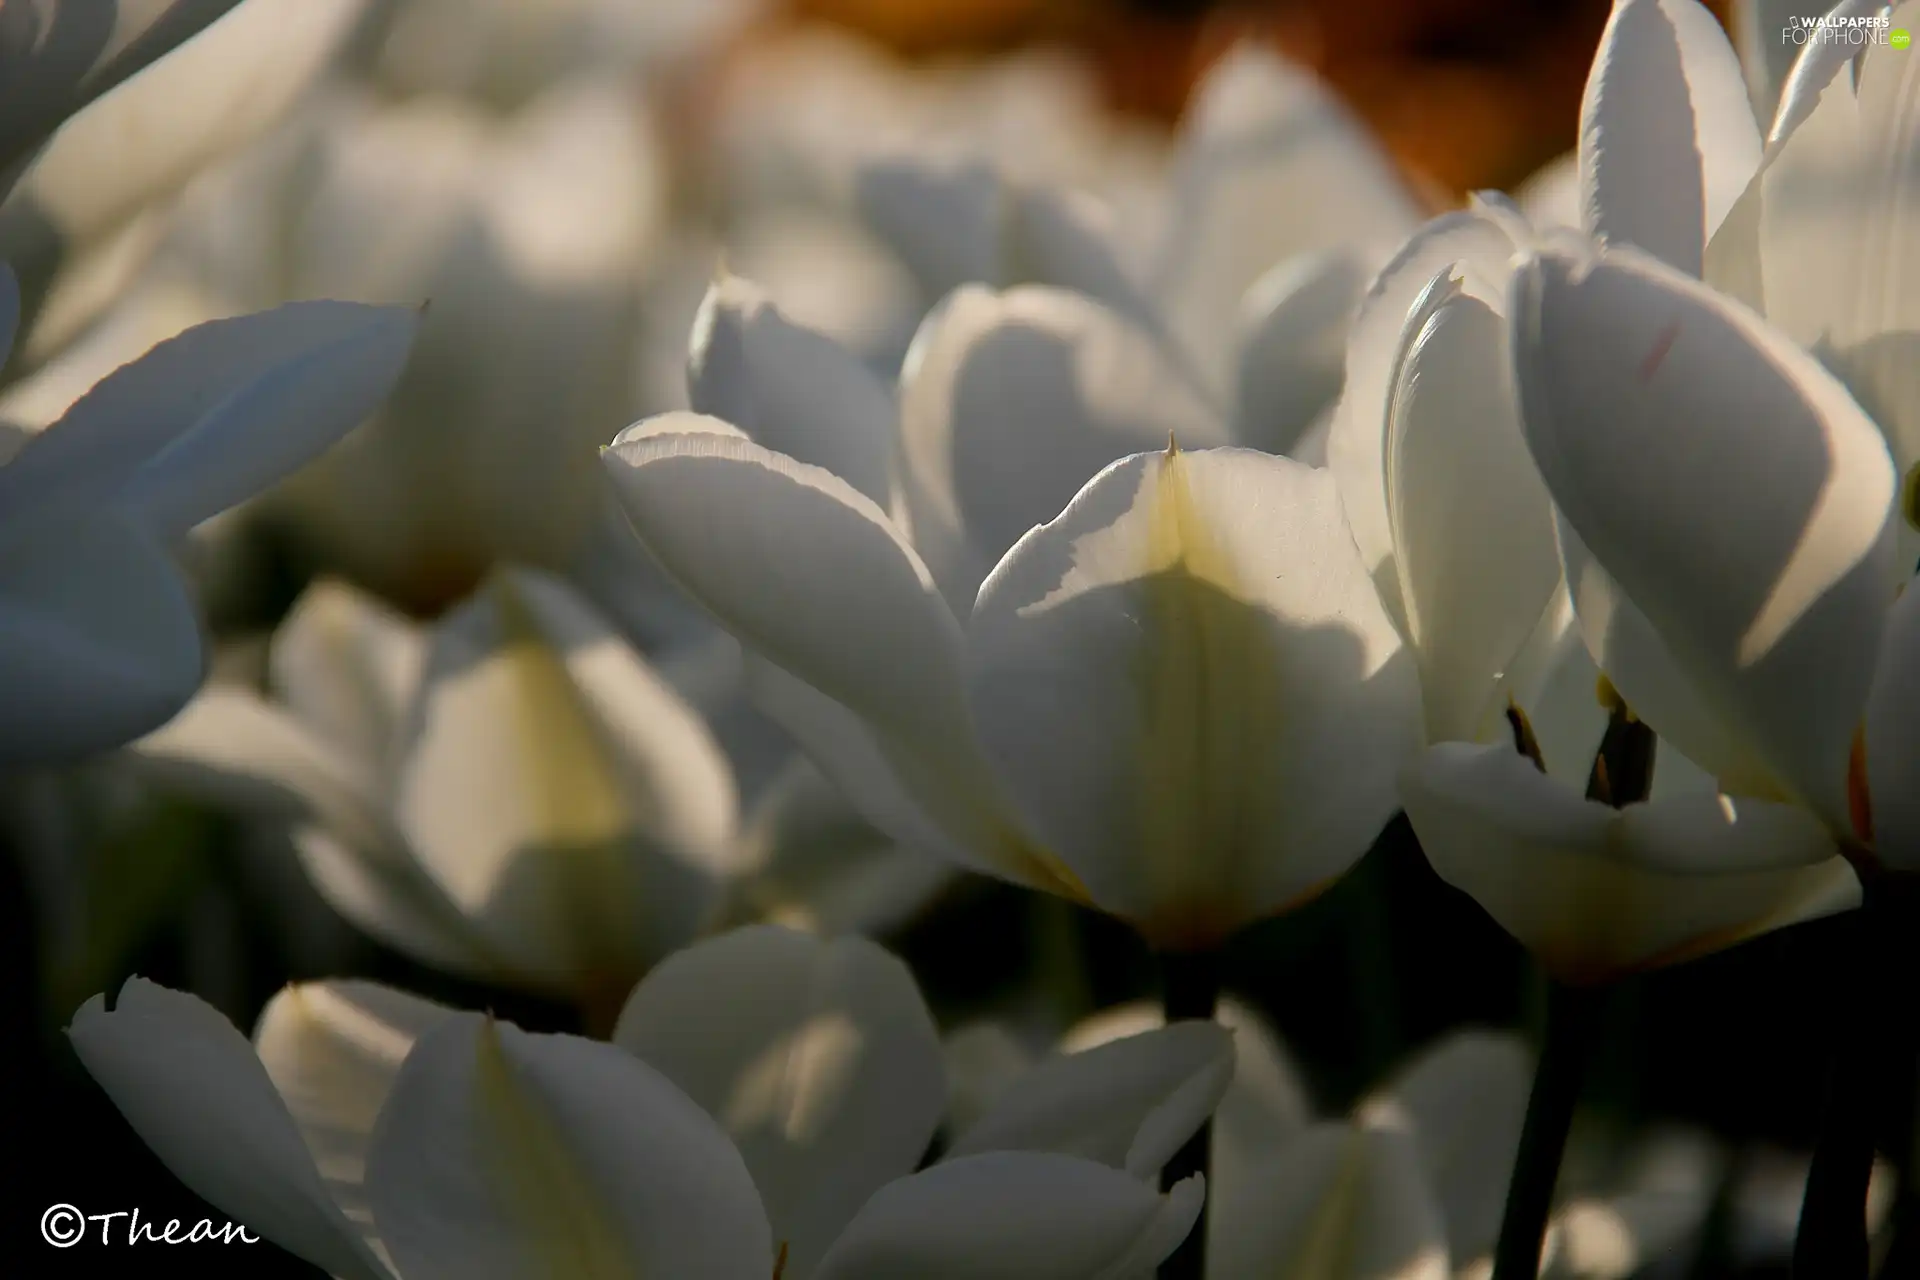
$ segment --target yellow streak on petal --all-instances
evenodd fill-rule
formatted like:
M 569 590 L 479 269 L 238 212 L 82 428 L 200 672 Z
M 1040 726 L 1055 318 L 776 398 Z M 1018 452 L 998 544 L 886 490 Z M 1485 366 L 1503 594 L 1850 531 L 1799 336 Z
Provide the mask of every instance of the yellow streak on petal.
M 1347 1135 L 1330 1184 L 1314 1207 L 1304 1237 L 1281 1274 L 1289 1280 L 1342 1280 L 1354 1274 L 1358 1241 L 1356 1235 L 1365 1193 L 1366 1138 L 1364 1131 L 1355 1126 Z
M 476 1132 L 484 1173 L 527 1241 L 533 1274 L 557 1280 L 636 1280 L 642 1273 L 586 1176 L 549 1123 L 523 1091 L 501 1046 L 496 1025 L 489 1017 L 477 1038 L 475 1072 Z
M 1149 933 L 1200 941 L 1226 924 L 1217 905 L 1237 900 L 1243 871 L 1254 856 L 1264 787 L 1270 785 L 1279 729 L 1270 717 L 1278 686 L 1264 616 L 1245 602 L 1250 596 L 1192 493 L 1186 457 L 1173 445 L 1149 467 L 1147 575 L 1141 583 L 1143 644 L 1134 682 L 1141 699 L 1139 830 L 1160 913 L 1141 925 Z

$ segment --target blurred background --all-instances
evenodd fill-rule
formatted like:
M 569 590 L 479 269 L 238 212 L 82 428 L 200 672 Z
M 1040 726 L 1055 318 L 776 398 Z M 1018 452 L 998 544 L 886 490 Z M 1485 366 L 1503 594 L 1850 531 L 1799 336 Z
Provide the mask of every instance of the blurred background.
M 1573 147 L 1582 88 L 1607 0 L 765 0 L 316 0 L 340 13 L 339 29 L 313 35 L 332 51 L 256 136 L 240 136 L 131 200 L 29 179 L 0 212 L 0 251 L 26 280 L 33 319 L 0 387 L 0 421 L 42 426 L 97 376 L 188 323 L 310 295 L 433 301 L 430 327 L 386 423 L 283 491 L 204 532 L 193 551 L 225 679 L 261 685 L 266 640 L 316 575 L 341 577 L 423 624 L 464 598 L 500 559 L 535 561 L 607 587 L 595 600 L 649 654 L 678 654 L 699 625 L 579 549 L 580 532 L 550 520 L 573 480 L 536 455 L 505 450 L 492 471 L 445 473 L 437 451 L 536 417 L 544 430 L 598 446 L 624 423 L 685 404 L 686 335 L 717 259 L 890 374 L 930 300 L 909 270 L 846 212 L 847 174 L 881 147 L 932 138 L 989 155 L 1009 172 L 1095 190 L 1141 238 L 1150 236 L 1183 112 L 1210 68 L 1239 42 L 1255 41 L 1314 71 L 1378 140 L 1424 207 L 1438 212 L 1483 187 L 1514 191 Z M 190 1220 L 210 1215 L 145 1152 L 75 1061 L 60 1032 L 78 1003 L 135 973 L 201 994 L 246 1030 L 285 982 L 343 975 L 371 977 L 548 1030 L 582 1028 L 570 1004 L 436 972 L 348 924 L 311 886 L 272 825 L 106 762 L 0 782 L 0 1063 L 9 1076 L 4 1141 L 9 1189 L 1 1253 L 9 1275 L 147 1274 L 158 1249 L 51 1249 L 38 1239 L 39 1212 L 53 1202 Z M 1709 1136 L 1697 1248 L 1665 1275 L 1780 1276 L 1824 1087 L 1825 990 L 1872 976 L 1845 972 L 1817 923 L 1624 988 L 1590 1093 L 1591 1161 L 1602 1167 L 1641 1135 L 1670 1128 Z M 1455 1026 L 1536 1027 L 1540 991 L 1520 951 L 1471 902 L 1436 880 L 1401 821 L 1350 877 L 1310 908 L 1242 936 L 1228 958 L 1227 989 L 1271 1017 L 1325 1111 L 1346 1108 L 1412 1050 Z M 1045 1036 L 1095 1009 L 1154 993 L 1153 962 L 1121 926 L 1012 889 L 918 869 L 844 911 L 910 960 L 946 1030 L 992 1016 Z M 770 799 L 784 747 L 689 674 L 678 687 L 717 724 L 753 831 L 838 848 L 875 840 L 853 820 L 814 822 Z M 266 1245 L 191 1248 L 188 1263 L 210 1277 L 317 1275 Z M 765 876 L 745 916 L 816 902 L 804 857 L 793 874 Z M 1910 1151 L 1914 1116 L 1889 1116 L 1883 1151 Z M 255 55 L 231 39 L 212 77 Z

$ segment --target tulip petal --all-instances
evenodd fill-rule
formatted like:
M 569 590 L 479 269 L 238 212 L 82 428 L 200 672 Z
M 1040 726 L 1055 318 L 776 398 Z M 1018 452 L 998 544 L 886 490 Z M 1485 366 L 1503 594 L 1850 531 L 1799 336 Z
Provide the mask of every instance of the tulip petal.
M 815 1280 L 892 1280 L 903 1275 L 925 1280 L 1120 1280 L 1145 1275 L 1176 1248 L 1197 1219 L 1204 1196 L 1202 1181 L 1196 1175 L 1162 1195 L 1137 1179 L 1092 1161 L 1044 1153 L 994 1152 L 942 1163 L 884 1187 L 863 1207 L 814 1273 Z
M 274 634 L 268 657 L 273 691 L 303 723 L 347 757 L 377 772 L 391 758 L 398 744 L 406 712 L 423 670 L 427 640 L 421 628 L 382 602 L 338 579 L 319 580 L 304 591 Z
M 1437 874 L 1473 898 L 1555 975 L 1568 982 L 1597 982 L 1702 956 L 1786 925 L 1848 909 L 1860 903 L 1860 883 L 1821 824 L 1803 808 L 1719 796 L 1687 795 L 1614 810 L 1541 773 L 1511 748 L 1442 744 L 1432 748 L 1405 770 L 1400 786 L 1408 815 Z
M 1397 623 L 1404 621 L 1393 557 L 1392 521 L 1387 498 L 1385 454 L 1389 415 L 1409 317 L 1437 273 L 1453 264 L 1464 264 L 1463 274 L 1504 281 L 1507 261 L 1516 251 L 1515 235 L 1524 230 L 1499 210 L 1485 207 L 1442 215 L 1419 229 L 1374 279 L 1361 302 L 1348 335 L 1343 391 L 1330 428 L 1326 458 L 1339 483 L 1343 506 L 1365 564 L 1378 580 L 1381 593 Z
M 261 490 L 313 457 L 365 417 L 385 397 L 407 358 L 417 318 L 411 310 L 334 302 L 299 302 L 261 313 L 196 326 L 104 379 L 36 437 L 0 473 L 0 502 L 15 510 L 60 497 L 75 501 L 123 499 L 164 535 L 173 535 Z
M 636 531 L 669 573 L 748 647 L 813 690 L 856 715 L 904 789 L 968 855 L 971 864 L 1026 884 L 1059 885 L 1059 877 L 1011 824 L 997 797 L 997 783 L 975 744 L 962 689 L 964 637 L 925 566 L 883 512 L 837 477 L 739 439 L 666 435 L 624 445 L 604 455 Z M 879 826 L 892 830 L 879 814 L 867 813 Z
M 757 284 L 725 274 L 710 287 L 695 318 L 688 378 L 692 409 L 732 424 L 764 447 L 834 473 L 883 509 L 891 507 L 895 410 L 892 396 L 867 368 L 830 338 L 788 320 Z
M 1562 579 L 1550 500 L 1521 437 L 1504 321 L 1451 278 L 1437 281 L 1408 322 L 1411 337 L 1389 404 L 1384 462 L 1388 505 L 1407 638 L 1420 664 L 1428 739 L 1487 741 L 1504 709 L 1496 695 Z
M 737 796 L 730 766 L 701 718 L 594 611 L 555 578 L 519 570 L 498 572 L 475 598 L 446 618 L 433 635 L 417 714 L 405 746 L 396 799 L 398 817 L 419 857 L 449 895 L 527 982 L 562 994 L 616 1000 L 652 963 L 696 934 L 718 908 L 736 833 Z
M 416 1043 L 393 1083 L 368 1156 L 366 1186 L 381 1236 L 406 1280 L 519 1280 L 528 1275 L 564 1275 L 573 1280 L 630 1280 L 635 1275 L 696 1276 L 718 1280 L 766 1280 L 773 1270 L 773 1248 L 767 1221 L 745 1164 L 708 1115 L 657 1072 L 614 1045 L 568 1036 L 532 1035 L 473 1013 L 447 1018 Z
M 1338 398 L 1345 373 L 1346 338 L 1367 284 L 1366 266 L 1353 251 L 1325 250 L 1299 255 L 1275 266 L 1252 285 L 1243 301 L 1239 330 L 1233 443 L 1271 453 L 1292 454 L 1307 431 Z
M 947 1159 L 988 1151 L 1047 1151 L 1093 1159 L 1149 1180 L 1215 1111 L 1234 1073 L 1233 1039 L 1225 1029 L 1210 1023 L 1192 1021 L 1152 1030 L 1042 1062 L 1013 1084 L 984 1116 L 951 1146 Z
M 901 430 L 914 535 L 937 523 L 961 531 L 980 566 L 991 566 L 1029 529 L 1057 514 L 1092 477 L 1115 459 L 1177 439 L 1190 448 L 1227 443 L 1224 424 L 1148 333 L 1090 299 L 1050 289 L 1027 287 L 996 294 L 975 287 L 958 290 L 922 325 L 902 378 Z M 942 583 L 949 600 L 970 604 L 979 582 Z
M 1761 142 L 1738 60 L 1714 16 L 1694 0 L 1616 0 L 1592 67 L 1582 104 L 1580 154 L 1582 197 L 1587 230 L 1615 244 L 1633 244 L 1697 278 L 1705 244 L 1745 188 L 1761 159 Z
M 1363 1128 L 1339 1121 L 1317 1124 L 1259 1167 L 1258 1174 L 1218 1195 L 1210 1223 L 1209 1270 L 1217 1275 L 1282 1277 L 1286 1280 L 1446 1280 L 1449 1274 L 1444 1222 L 1427 1183 L 1412 1136 L 1384 1128 Z
M 951 1139 L 963 1138 L 1034 1065 L 1034 1055 L 1026 1044 L 1006 1026 L 998 1022 L 985 1021 L 966 1024 L 947 1035 L 942 1043 L 948 1086 L 948 1098 L 944 1129 Z
M 398 1071 L 416 1039 L 454 1013 L 453 1009 L 377 984 L 355 980 L 288 985 L 268 1003 L 256 1028 L 253 1042 L 262 1065 L 290 1112 L 335 1203 L 380 1251 L 364 1187 L 365 1165 L 375 1123 Z
M 388 1280 L 390 1275 L 329 1195 L 300 1132 L 247 1041 L 222 1015 L 195 997 L 135 978 L 127 980 L 111 1012 L 98 995 L 75 1013 L 68 1034 L 81 1061 L 146 1144 L 181 1181 L 209 1203 L 303 1259 L 344 1280 Z
M 1060 517 L 1023 537 L 983 587 L 971 622 L 971 685 L 982 740 L 1038 830 L 1088 886 L 1093 900 L 1164 946 L 1212 945 L 1249 921 L 1286 909 L 1323 888 L 1362 855 L 1396 807 L 1391 774 L 1419 738 L 1416 676 L 1351 544 L 1331 474 L 1239 448 L 1185 453 L 1171 450 L 1117 461 L 1088 484 Z
M 732 1138 L 758 1187 L 776 1238 L 789 1245 L 789 1273 L 804 1278 L 867 1199 L 885 1184 L 914 1170 L 934 1135 L 945 1107 L 944 1065 L 936 1030 L 911 974 L 901 962 L 864 938 L 823 940 L 774 926 L 749 926 L 696 945 L 664 961 L 638 985 L 619 1018 L 613 1042 L 637 1055 L 703 1106 Z M 728 1010 L 724 1021 L 710 1015 L 719 1006 Z
M 1422 215 L 1389 160 L 1345 107 L 1310 72 L 1250 43 L 1243 43 L 1215 64 L 1195 93 L 1178 142 L 1168 233 L 1156 274 L 1156 295 L 1166 299 L 1173 327 L 1192 350 L 1213 361 L 1210 385 L 1227 385 L 1232 350 L 1226 343 L 1245 293 L 1266 270 L 1297 254 L 1349 244 L 1398 244 L 1419 225 Z
M 1533 1062 L 1524 1042 L 1511 1034 L 1471 1031 L 1454 1034 L 1419 1055 L 1392 1083 L 1363 1102 L 1356 1112 L 1362 1125 L 1402 1130 L 1413 1134 L 1427 1181 L 1437 1198 L 1453 1260 L 1459 1266 L 1492 1248 L 1498 1235 L 1508 1183 L 1517 1154 L 1530 1088 Z
M 124 743 L 162 724 L 191 698 L 206 673 L 199 615 L 174 562 L 147 532 L 112 512 L 58 510 L 9 523 L 0 536 L 0 686 L 8 709 L 0 736 L 0 765 L 70 762 Z M 0 468 L 1 479 L 14 468 Z
M 1297 1067 L 1271 1027 L 1253 1009 L 1226 997 L 1217 1011 L 1216 1020 L 1233 1033 L 1234 1074 L 1214 1114 L 1212 1173 L 1215 1187 L 1239 1186 L 1252 1168 L 1293 1139 L 1314 1120 L 1313 1107 Z M 1166 1025 L 1157 1003 L 1141 1002 L 1112 1008 L 1078 1023 L 1059 1043 L 1061 1052 L 1078 1053 Z
M 1844 830 L 1847 763 L 1871 674 L 1893 545 L 1889 520 L 1896 479 L 1880 433 L 1838 382 L 1810 356 L 1751 313 L 1644 255 L 1620 252 L 1592 258 L 1552 249 L 1532 258 L 1515 277 L 1511 307 L 1523 431 L 1568 530 L 1649 624 L 1704 705 L 1789 788 Z M 1663 709 L 1613 655 L 1607 610 L 1591 610 L 1581 568 L 1568 558 L 1568 578 L 1589 646 L 1637 715 L 1710 770 L 1720 763 L 1661 720 Z

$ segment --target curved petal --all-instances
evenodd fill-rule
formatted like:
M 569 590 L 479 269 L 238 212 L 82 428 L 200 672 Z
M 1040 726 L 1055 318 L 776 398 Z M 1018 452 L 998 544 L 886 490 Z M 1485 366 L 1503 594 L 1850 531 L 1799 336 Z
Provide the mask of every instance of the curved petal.
M 131 7 L 116 0 L 72 0 L 56 6 L 17 6 L 0 19 L 0 155 L 0 172 L 10 168 L 69 116 L 222 17 L 239 0 L 168 0 Z
M 97 995 L 76 1012 L 68 1034 L 81 1061 L 150 1149 L 196 1194 L 299 1257 L 344 1280 L 390 1280 L 390 1274 L 333 1201 L 291 1115 L 247 1041 L 221 1014 L 195 997 L 135 978 L 127 980 L 111 1012 Z
M 1792 790 L 1844 831 L 1847 763 L 1871 674 L 1893 549 L 1890 521 L 1896 478 L 1881 434 L 1837 381 L 1809 355 L 1751 313 L 1644 255 L 1548 250 L 1530 259 L 1515 278 L 1510 312 L 1524 435 L 1567 527 L 1649 624 L 1705 706 Z M 1612 654 L 1606 612 L 1589 610 L 1578 565 L 1568 562 L 1568 577 L 1590 649 L 1641 718 L 1711 770 L 1719 763 L 1662 721 L 1663 707 Z
M 1595 983 L 1705 955 L 1786 925 L 1852 908 L 1861 901 L 1858 879 L 1821 824 L 1802 808 L 1716 796 L 1688 795 L 1614 810 L 1545 775 L 1509 746 L 1439 745 L 1406 769 L 1400 787 L 1409 817 L 1437 874 L 1471 896 L 1563 982 Z
M 984 1116 L 952 1145 L 946 1159 L 995 1150 L 1047 1151 L 1086 1157 L 1150 1180 L 1193 1133 L 1214 1114 L 1234 1073 L 1233 1039 L 1225 1029 L 1209 1022 L 1179 1023 L 1044 1061 L 1011 1085 Z
M 1511 1034 L 1467 1030 L 1450 1036 L 1424 1051 L 1387 1086 L 1362 1102 L 1355 1115 L 1363 1125 L 1401 1130 L 1413 1134 L 1427 1181 L 1437 1198 L 1454 1264 L 1464 1265 L 1492 1247 L 1498 1235 L 1508 1183 L 1517 1153 L 1531 1085 L 1533 1058 L 1523 1040 Z
M 748 647 L 859 718 L 905 790 L 979 864 L 1020 882 L 1053 885 L 1061 881 L 998 808 L 996 780 L 977 749 L 962 691 L 963 635 L 924 565 L 883 513 L 839 478 L 744 441 L 707 436 L 660 436 L 621 446 L 605 455 L 634 529 L 669 573 Z
M 1410 1135 L 1383 1128 L 1364 1128 L 1337 1121 L 1316 1125 L 1269 1159 L 1239 1187 L 1221 1189 L 1210 1220 L 1209 1272 L 1229 1276 L 1269 1276 L 1293 1280 L 1447 1280 L 1449 1274 L 1444 1222 L 1427 1185 L 1417 1149 Z
M 1537 170 L 1513 192 L 1514 202 L 1527 219 L 1538 226 L 1580 228 L 1583 223 L 1580 186 L 1581 178 L 1578 150 L 1564 153 Z
M 864 938 L 824 940 L 772 926 L 752 926 L 703 942 L 667 959 L 639 984 L 620 1016 L 613 1041 L 651 1065 L 700 1104 L 733 1139 L 759 1191 L 775 1236 L 789 1247 L 788 1274 L 805 1277 L 863 1204 L 885 1184 L 914 1170 L 934 1135 L 945 1107 L 944 1067 L 937 1032 L 910 972 L 901 962 Z
M 1043 838 L 1071 865 L 1101 907 L 1128 920 L 1159 946 L 1212 945 L 1252 920 L 1289 908 L 1325 887 L 1363 854 L 1396 807 L 1392 773 L 1419 738 L 1418 688 L 1412 667 L 1353 550 L 1330 474 L 1249 450 L 1134 455 L 1107 468 L 1054 520 L 1023 537 L 982 588 L 969 634 L 973 704 L 982 739 Z
M 1249 1171 L 1297 1137 L 1314 1119 L 1313 1107 L 1299 1071 L 1276 1034 L 1258 1013 L 1229 997 L 1221 1001 L 1216 1020 L 1233 1033 L 1234 1074 L 1215 1112 L 1212 1157 L 1212 1178 L 1217 1189 L 1242 1185 Z M 1141 1002 L 1108 1009 L 1078 1024 L 1059 1042 L 1061 1052 L 1076 1053 L 1166 1025 L 1157 1003 Z
M 307 587 L 274 633 L 269 653 L 269 676 L 274 692 L 302 722 L 348 758 L 377 776 L 396 750 L 406 714 L 424 666 L 428 638 L 422 628 L 375 597 L 338 579 L 324 578 Z
M 161 725 L 189 701 L 205 676 L 205 659 L 199 613 L 173 560 L 146 532 L 112 511 L 47 511 L 0 529 L 0 687 L 7 709 L 0 737 L 0 766 L 66 763 L 122 744 Z
M 403 747 L 395 811 L 421 861 L 524 982 L 579 998 L 617 1000 L 652 963 L 694 937 L 718 908 L 734 848 L 738 801 L 730 766 L 703 721 L 595 612 L 558 580 L 529 571 L 498 571 L 473 599 L 443 620 L 432 637 L 418 709 Z
M 1034 1056 L 1029 1047 L 1005 1025 L 993 1020 L 965 1024 L 945 1036 L 942 1047 L 949 1092 L 943 1130 L 952 1138 L 962 1138 L 1034 1066 Z
M 1196 1174 L 1162 1195 L 1137 1179 L 1095 1162 L 1055 1154 L 996 1152 L 943 1163 L 888 1185 L 868 1201 L 813 1274 L 816 1280 L 889 1280 L 908 1275 L 924 1280 L 1126 1280 L 1146 1274 L 1176 1248 L 1197 1219 L 1204 1197 L 1203 1182 Z
M 1367 266 L 1355 251 L 1330 249 L 1310 252 L 1285 260 L 1260 277 L 1244 295 L 1238 328 L 1233 443 L 1275 454 L 1292 454 L 1308 430 L 1338 399 L 1344 377 L 1347 335 L 1367 285 Z
M 1364 562 L 1379 582 L 1381 593 L 1397 622 L 1402 621 L 1398 579 L 1393 569 L 1392 522 L 1388 505 L 1385 464 L 1388 416 L 1411 315 L 1437 273 L 1455 264 L 1465 264 L 1466 274 L 1504 281 L 1507 262 L 1515 252 L 1518 228 L 1497 209 L 1483 207 L 1441 215 L 1416 231 L 1372 281 L 1348 331 L 1343 389 L 1327 442 L 1327 461 L 1339 483 L 1343 505 Z
M 636 1275 L 697 1276 L 723 1280 L 765 1280 L 772 1273 L 774 1246 L 753 1182 L 739 1155 L 704 1111 L 651 1068 L 616 1046 L 569 1036 L 532 1035 L 474 1013 L 449 1017 L 419 1039 L 394 1080 L 367 1159 L 366 1187 L 382 1239 L 406 1280 L 519 1280 L 528 1275 L 564 1275 L 573 1280 L 629 1280 Z
M 358 980 L 288 985 L 267 1004 L 254 1031 L 254 1047 L 263 1067 L 295 1121 L 330 1195 L 378 1253 L 380 1249 L 363 1184 L 366 1159 L 378 1115 L 412 1043 L 456 1011 L 385 986 Z
M 1419 660 L 1428 740 L 1487 740 L 1503 709 L 1496 694 L 1562 580 L 1551 503 L 1520 432 L 1505 325 L 1500 316 L 1450 277 L 1436 280 L 1408 321 L 1411 335 L 1389 402 L 1384 464 L 1388 509 L 1407 640 Z
M 1864 722 L 1864 752 L 1869 809 L 1855 818 L 1864 816 L 1875 855 L 1883 864 L 1902 870 L 1920 870 L 1920 589 L 1908 588 L 1890 610 Z
M 835 473 L 882 509 L 891 507 L 896 410 L 889 390 L 850 353 L 829 338 L 787 319 L 757 284 L 723 273 L 709 288 L 694 321 L 687 381 L 693 410 L 731 423 L 763 447 Z
M 1225 426 L 1149 333 L 1091 299 L 1051 289 L 1024 286 L 1001 294 L 964 287 L 924 321 L 902 373 L 901 447 L 915 534 L 934 521 L 960 530 L 981 566 L 992 566 L 1028 529 L 1056 515 L 1090 478 L 1116 459 L 1178 439 L 1189 448 L 1227 443 Z M 979 582 L 942 583 L 949 599 L 970 602 Z
M 409 309 L 334 302 L 298 302 L 263 313 L 197 325 L 105 378 L 0 469 L 0 503 L 12 511 L 56 499 L 126 502 L 164 535 L 175 535 L 262 489 L 316 455 L 364 418 L 387 394 L 408 357 L 418 315 Z
M 1268 269 L 1297 254 L 1342 245 L 1398 244 L 1420 224 L 1421 213 L 1387 157 L 1371 136 L 1311 72 L 1245 42 L 1214 64 L 1192 99 L 1178 144 L 1168 232 L 1156 273 L 1155 296 L 1164 297 L 1174 330 L 1192 350 L 1213 362 L 1211 386 L 1229 383 L 1231 348 L 1225 343 L 1246 292 Z
M 1761 159 L 1761 142 L 1738 60 L 1714 16 L 1695 0 L 1616 0 L 1591 69 L 1582 104 L 1580 158 L 1583 211 L 1587 230 L 1614 243 L 1636 245 L 1690 275 L 1699 277 L 1705 244 L 1745 188 Z

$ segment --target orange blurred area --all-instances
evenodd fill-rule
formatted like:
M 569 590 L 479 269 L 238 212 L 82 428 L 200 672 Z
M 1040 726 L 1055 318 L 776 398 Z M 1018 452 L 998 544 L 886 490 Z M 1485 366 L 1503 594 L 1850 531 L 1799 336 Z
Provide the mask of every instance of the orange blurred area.
M 1592 53 L 1610 8 L 1609 0 L 1269 0 L 1265 3 L 1193 3 L 1189 0 L 788 0 L 789 19 L 826 20 L 856 29 L 907 57 L 1000 51 L 1034 42 L 1068 43 L 1093 59 L 1114 109 L 1167 121 L 1176 120 L 1196 79 L 1219 53 L 1241 37 L 1263 40 L 1319 71 L 1375 130 L 1418 182 L 1446 201 L 1478 188 L 1508 187 L 1575 144 L 1580 96 Z M 1725 22 L 1727 0 L 1707 5 Z

